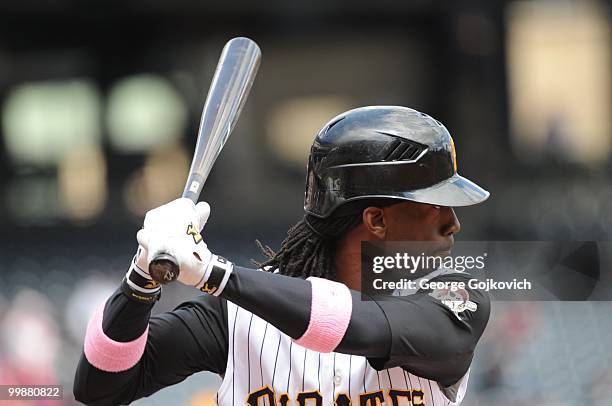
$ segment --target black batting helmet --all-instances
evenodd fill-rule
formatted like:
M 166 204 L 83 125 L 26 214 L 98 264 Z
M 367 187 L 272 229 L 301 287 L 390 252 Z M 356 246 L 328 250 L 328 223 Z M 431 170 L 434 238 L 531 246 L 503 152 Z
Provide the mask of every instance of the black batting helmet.
M 324 126 L 317 135 L 312 146 L 308 164 L 304 207 L 307 213 L 322 218 L 344 214 L 356 209 L 362 209 L 374 201 L 405 200 L 451 207 L 477 204 L 487 199 L 489 195 L 487 191 L 457 173 L 456 153 L 453 140 L 448 131 L 440 122 L 425 114 L 409 108 L 397 106 L 371 106 L 354 109 L 337 116 Z

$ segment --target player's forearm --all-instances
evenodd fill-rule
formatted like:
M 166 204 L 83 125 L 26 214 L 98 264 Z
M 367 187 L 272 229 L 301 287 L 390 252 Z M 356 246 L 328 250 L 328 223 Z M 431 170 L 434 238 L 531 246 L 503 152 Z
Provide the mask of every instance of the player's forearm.
M 227 360 L 228 333 L 227 328 L 227 310 L 224 300 L 207 295 L 201 295 L 188 302 L 183 303 L 172 311 L 150 316 L 153 301 L 141 303 L 132 294 L 125 280 L 122 285 L 106 302 L 89 324 L 85 344 L 85 349 L 77 369 L 74 384 L 74 393 L 77 400 L 89 404 L 125 404 L 179 382 L 195 372 L 208 371 L 223 374 Z M 140 297 L 142 292 L 135 294 Z
M 312 321 L 313 309 L 312 285 L 310 281 L 242 268 L 235 267 L 221 296 L 258 315 L 294 339 L 303 338 Z M 382 357 L 388 355 L 390 347 L 390 331 L 384 313 L 374 301 L 362 301 L 359 292 L 350 291 L 347 300 L 351 302 L 342 307 L 350 307 L 350 319 L 341 339 L 334 351 L 338 352 L 373 357 Z M 342 309 L 336 309 L 340 314 Z M 330 299 L 335 295 L 329 294 Z
M 73 391 L 76 399 L 87 404 L 105 404 L 125 402 L 129 401 L 128 397 L 133 381 L 138 374 L 137 370 L 131 368 L 139 361 L 140 356 L 133 352 L 138 352 L 138 346 L 144 347 L 146 340 L 145 331 L 148 325 L 151 309 L 154 303 L 142 303 L 129 298 L 126 294 L 122 286 L 110 296 L 102 308 L 98 309 L 99 314 L 90 321 L 86 335 L 85 350 L 76 371 Z M 125 350 L 132 353 L 131 357 L 123 357 Z M 118 350 L 116 354 L 111 353 Z
M 138 365 L 144 354 L 149 337 L 148 329 L 151 310 L 162 289 L 137 265 L 137 254 L 119 288 L 103 303 L 97 308 L 88 324 L 85 338 L 84 351 L 75 375 L 74 392 L 76 399 L 85 403 L 116 404 L 122 402 L 128 402 L 134 397 L 136 385 L 141 369 Z
M 153 303 L 144 303 L 135 301 L 128 298 L 120 287 L 107 301 L 103 312 L 102 327 L 106 336 L 118 342 L 129 342 L 134 340 L 142 335 L 147 327 Z

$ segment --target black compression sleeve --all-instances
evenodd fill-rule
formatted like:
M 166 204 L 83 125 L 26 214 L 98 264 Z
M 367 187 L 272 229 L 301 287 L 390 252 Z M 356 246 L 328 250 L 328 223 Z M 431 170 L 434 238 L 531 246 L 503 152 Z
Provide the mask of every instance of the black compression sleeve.
M 303 279 L 296 278 L 234 266 L 234 269 L 221 296 L 226 299 L 256 314 L 272 324 L 292 338 L 299 338 L 306 330 L 310 319 L 311 283 Z
M 141 336 L 147 326 L 153 304 L 147 304 L 135 301 L 127 297 L 120 287 L 107 301 L 105 305 L 102 325 L 104 333 L 110 338 L 116 341 L 123 342 L 129 342 Z
M 360 292 L 351 291 L 353 309 L 348 328 L 343 339 L 335 351 L 343 353 L 366 356 L 376 369 L 401 366 L 421 376 L 451 384 L 460 378 L 469 366 L 475 346 L 483 331 L 489 316 L 489 296 L 478 291 L 470 291 L 471 299 L 479 306 L 476 312 L 464 311 L 460 318 L 427 291 L 404 297 L 387 297 L 383 300 L 362 301 Z M 300 337 L 306 330 L 310 321 L 311 287 L 309 281 L 264 272 L 235 267 L 222 296 L 269 322 L 294 339 Z M 448 278 L 468 278 L 464 275 L 440 277 L 436 280 Z
M 151 394 L 164 387 L 180 382 L 193 373 L 205 370 L 220 374 L 224 373 L 227 360 L 228 345 L 227 308 L 224 300 L 205 294 L 180 305 L 173 311 L 149 317 L 150 306 L 133 301 L 118 291 L 107 301 L 103 321 L 103 330 L 108 336 L 116 341 L 129 341 L 142 334 L 148 322 L 149 328 L 147 342 L 143 356 L 135 366 L 124 372 L 112 373 L 99 370 L 91 365 L 83 354 L 76 371 L 73 391 L 76 399 L 86 404 L 127 404 L 134 400 Z
M 269 322 L 289 336 L 296 339 L 303 335 L 307 328 L 310 320 L 311 298 L 311 284 L 306 280 L 243 268 L 236 266 L 221 296 L 254 313 Z M 346 334 L 337 349 L 338 352 L 376 357 L 381 357 L 389 354 L 391 334 L 388 324 L 380 307 L 374 301 L 361 301 L 359 292 L 351 291 L 353 312 Z

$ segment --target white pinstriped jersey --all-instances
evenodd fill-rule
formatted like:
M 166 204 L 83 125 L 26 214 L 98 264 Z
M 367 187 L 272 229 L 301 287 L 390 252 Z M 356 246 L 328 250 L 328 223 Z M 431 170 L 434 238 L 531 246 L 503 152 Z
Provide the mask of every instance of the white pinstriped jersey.
M 456 386 L 458 390 L 455 403 L 448 399 L 436 382 L 415 376 L 398 367 L 376 372 L 368 363 L 366 357 L 336 353 L 321 353 L 306 349 L 294 343 L 289 337 L 267 322 L 250 312 L 228 301 L 228 334 L 229 338 L 228 359 L 225 375 L 217 394 L 217 404 L 222 405 L 284 406 L 293 405 L 324 406 L 342 405 L 377 406 L 386 405 L 399 406 L 408 405 L 447 406 L 460 404 L 466 392 L 469 371 Z

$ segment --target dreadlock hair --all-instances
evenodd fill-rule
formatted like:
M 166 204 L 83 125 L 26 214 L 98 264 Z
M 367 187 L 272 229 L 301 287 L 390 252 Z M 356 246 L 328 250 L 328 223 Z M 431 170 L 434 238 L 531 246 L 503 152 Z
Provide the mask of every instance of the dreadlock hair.
M 262 268 L 272 270 L 278 269 L 279 274 L 295 277 L 305 278 L 312 276 L 335 280 L 336 274 L 334 267 L 334 254 L 336 243 L 355 227 L 362 223 L 362 212 L 354 214 L 323 219 L 307 214 L 297 223 L 289 229 L 279 251 L 275 252 L 268 246 L 263 246 L 260 242 L 256 241 L 263 253 L 268 258 L 265 262 L 256 264 Z

